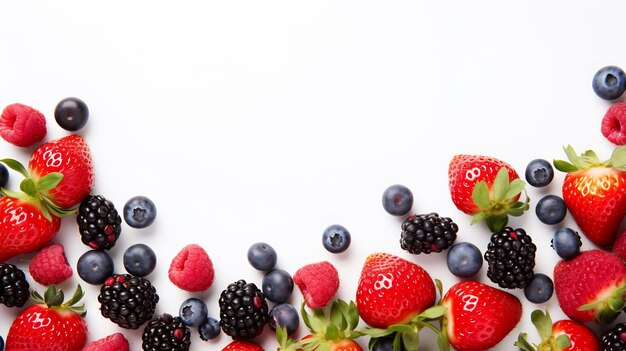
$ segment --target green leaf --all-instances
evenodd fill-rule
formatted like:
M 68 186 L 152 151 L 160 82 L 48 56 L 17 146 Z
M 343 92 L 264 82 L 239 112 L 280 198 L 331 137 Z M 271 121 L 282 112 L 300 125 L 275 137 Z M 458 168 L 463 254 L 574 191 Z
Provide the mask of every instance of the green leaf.
M 571 343 L 569 337 L 565 334 L 561 334 L 556 338 L 555 343 L 557 347 L 559 350 L 563 350 L 569 347 Z
M 346 326 L 346 322 L 341 311 L 338 301 L 334 301 L 331 307 L 330 314 L 330 318 L 331 324 L 333 324 L 339 328 L 339 329 L 344 330 Z
M 488 216 L 488 213 L 484 212 L 480 212 L 472 216 L 470 224 L 472 224 L 472 225 L 482 221 Z
M 567 146 L 563 148 L 569 161 L 575 166 L 579 169 L 583 169 L 584 168 L 579 159 L 579 157 L 571 145 L 567 145 Z
M 446 307 L 440 305 L 436 305 L 427 309 L 419 315 L 427 319 L 436 319 L 440 318 L 446 313 L 447 309 Z
M 520 333 L 518 337 L 518 339 L 514 344 L 514 346 L 516 346 L 520 349 L 524 351 L 536 351 L 534 347 L 526 340 L 528 334 L 524 333 Z
M 83 298 L 85 294 L 80 284 L 78 284 L 76 289 L 75 290 L 73 295 L 64 305 L 68 307 L 75 305 L 78 302 Z
M 508 190 L 509 186 L 509 179 L 508 172 L 506 167 L 502 167 L 498 172 L 495 178 L 493 183 L 492 188 L 494 195 L 494 201 L 500 201 L 504 199 L 504 197 Z
M 497 215 L 495 216 L 491 216 L 486 218 L 486 223 L 488 227 L 492 232 L 492 233 L 496 233 L 500 231 L 505 227 L 508 222 L 508 216 L 506 215 Z
M 518 178 L 516 179 L 515 179 L 510 183 L 506 193 L 504 196 L 504 199 L 510 199 L 517 195 L 521 193 L 524 188 L 526 184 L 525 182 Z
M 402 337 L 400 333 L 397 333 L 394 338 L 393 346 L 394 350 L 395 351 L 401 351 L 402 347 Z
M 450 346 L 448 338 L 446 333 L 443 329 L 438 335 L 437 339 L 437 343 L 439 350 L 440 351 L 450 351 Z
M 590 166 L 596 165 L 600 163 L 600 160 L 596 153 L 592 150 L 586 150 L 579 158 L 585 166 L 586 168 Z
M 509 208 L 508 214 L 513 216 L 518 217 L 523 215 L 525 211 L 525 209 L 521 208 L 511 208 L 510 210 Z
M 1 162 L 5 164 L 11 169 L 20 173 L 21 174 L 25 177 L 29 177 L 29 175 L 27 171 L 23 165 L 18 161 L 13 159 L 7 158 L 3 159 L 1 159 L 0 162 Z
M 42 214 L 47 220 L 51 222 L 52 220 L 52 216 L 50 212 L 49 207 L 44 204 L 44 205 L 40 207 L 40 210 Z
M 553 160 L 553 163 L 556 169 L 562 172 L 568 173 L 577 171 L 580 169 L 579 168 L 572 164 L 566 161 L 560 160 Z
M 332 324 L 328 324 L 326 328 L 326 330 L 324 336 L 325 339 L 330 341 L 333 340 L 337 340 L 340 338 L 340 334 L 339 330 L 336 325 Z
M 395 324 L 390 326 L 386 329 L 392 332 L 404 333 L 407 332 L 412 332 L 414 331 L 413 327 L 408 324 Z
M 489 189 L 485 181 L 478 181 L 474 187 L 472 194 L 472 199 L 477 206 L 482 209 L 490 208 L 491 202 L 489 195 Z
M 351 300 L 348 306 L 348 326 L 349 330 L 353 330 L 358 324 L 360 319 L 358 310 L 356 304 L 352 301 Z
M 441 300 L 443 299 L 443 285 L 441 280 L 437 279 L 435 279 L 435 283 L 439 296 L 439 300 L 437 303 L 438 305 L 441 304 Z
M 580 311 L 586 311 L 595 309 L 600 306 L 600 302 L 593 302 L 581 306 L 577 309 Z
M 409 332 L 405 332 L 401 334 L 403 344 L 406 350 L 407 351 L 417 351 L 419 346 L 419 336 L 417 332 L 413 331 Z
M 8 189 L 2 188 L 2 193 L 8 197 L 12 198 L 25 200 L 30 198 L 31 197 L 22 192 L 18 192 L 12 191 Z
M 62 173 L 56 172 L 52 172 L 37 180 L 36 187 L 38 191 L 42 192 L 50 190 L 57 186 L 61 182 L 64 177 Z
M 383 337 L 389 335 L 393 333 L 394 332 L 388 329 L 374 328 L 366 328 L 360 331 L 360 332 L 371 337 L 372 338 L 378 338 Z
M 533 324 L 536 328 L 542 340 L 548 339 L 552 334 L 552 322 L 548 312 L 544 313 L 542 310 L 538 309 L 531 312 L 531 320 Z
M 622 168 L 626 166 L 626 146 L 621 146 L 614 149 L 610 159 L 610 163 L 612 167 L 617 168 Z
M 63 291 L 58 289 L 53 285 L 48 288 L 44 294 L 44 300 L 48 307 L 59 306 L 63 305 L 64 296 Z
M 24 178 L 20 184 L 20 189 L 26 194 L 30 196 L 35 196 L 37 192 L 37 189 L 34 181 L 30 178 Z

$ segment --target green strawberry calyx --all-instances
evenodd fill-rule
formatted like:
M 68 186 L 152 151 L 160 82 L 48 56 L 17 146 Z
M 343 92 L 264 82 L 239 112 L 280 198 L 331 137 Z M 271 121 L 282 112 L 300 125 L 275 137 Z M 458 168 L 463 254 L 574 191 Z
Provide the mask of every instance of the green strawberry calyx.
M 567 349 L 570 346 L 571 342 L 568 336 L 564 334 L 562 334 L 555 338 L 552 331 L 553 323 L 549 313 L 547 310 L 544 312 L 538 309 L 531 313 L 531 321 L 536 328 L 542 340 L 540 344 L 530 344 L 527 340 L 527 334 L 521 332 L 514 346 L 518 346 L 520 350 L 527 351 L 559 351 Z
M 83 318 L 86 314 L 86 310 L 84 304 L 78 304 L 85 294 L 80 285 L 78 285 L 72 297 L 68 300 L 64 302 L 64 292 L 53 285 L 46 289 L 43 298 L 38 292 L 34 291 L 31 292 L 31 297 L 39 304 L 44 305 L 51 309 L 61 311 L 70 311 L 77 314 Z
M 613 168 L 620 171 L 626 171 L 626 145 L 624 146 L 616 147 L 613 151 L 611 156 L 608 160 L 602 161 L 594 151 L 588 150 L 580 154 L 577 154 L 571 145 L 566 145 L 564 150 L 569 161 L 559 160 L 554 160 L 553 163 L 556 169 L 563 172 L 568 173 L 599 167 L 609 168 Z
M 583 305 L 578 308 L 579 311 L 588 311 L 592 310 L 595 311 L 595 320 L 608 324 L 612 323 L 620 314 L 625 307 L 626 309 L 626 300 L 625 296 L 626 292 L 626 284 L 625 284 L 610 291 L 607 296 L 598 301 L 593 302 Z

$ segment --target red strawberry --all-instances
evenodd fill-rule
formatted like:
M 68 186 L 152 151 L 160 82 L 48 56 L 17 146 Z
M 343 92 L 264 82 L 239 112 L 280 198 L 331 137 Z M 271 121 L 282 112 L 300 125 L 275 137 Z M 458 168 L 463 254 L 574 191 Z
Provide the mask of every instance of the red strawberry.
M 0 136 L 8 142 L 14 145 L 22 147 L 28 147 L 41 140 L 45 137 L 47 132 L 45 116 L 34 108 L 22 104 L 16 103 L 7 106 L 0 116 Z
M 531 345 L 526 339 L 526 333 L 521 333 L 515 345 L 524 351 L 601 351 L 600 341 L 593 331 L 583 325 L 570 320 L 560 320 L 553 324 L 548 311 L 546 310 L 545 314 L 540 310 L 535 310 L 531 315 L 531 319 L 542 339 L 541 343 L 537 345 Z
M 446 343 L 446 339 L 458 351 L 482 351 L 492 348 L 502 340 L 519 323 L 522 313 L 522 306 L 518 298 L 509 293 L 475 281 L 463 281 L 452 286 L 443 298 L 442 305 L 447 308 L 442 328 L 446 328 L 440 336 L 439 343 Z
M 297 270 L 293 278 L 295 284 L 299 287 L 308 307 L 313 308 L 320 308 L 325 306 L 334 296 L 338 290 L 339 286 L 339 277 L 336 268 L 330 262 L 325 261 L 306 265 Z
M 612 250 L 613 254 L 620 258 L 626 263 L 626 230 L 625 230 L 620 234 L 618 235 L 613 245 Z
M 81 351 L 129 351 L 129 342 L 122 333 L 116 333 L 106 337 L 89 343 L 82 348 Z
M 618 145 L 626 145 L 626 102 L 617 102 L 608 109 L 602 120 L 601 127 L 601 132 L 603 136 L 612 143 Z
M 571 146 L 566 146 L 565 151 L 570 162 L 555 160 L 554 164 L 557 169 L 567 173 L 562 188 L 563 198 L 570 212 L 584 234 L 594 243 L 599 246 L 608 247 L 612 245 L 621 222 L 626 214 L 626 172 L 624 168 L 626 164 L 626 147 L 616 148 L 608 161 L 601 162 L 594 152 L 589 150 L 578 156 Z
M 451 160 L 448 171 L 449 185 L 452 201 L 458 209 L 467 214 L 473 215 L 472 224 L 484 219 L 492 232 L 499 232 L 508 222 L 508 215 L 519 216 L 528 208 L 528 197 L 525 202 L 518 201 L 525 184 L 519 177 L 517 173 L 508 163 L 492 157 L 471 155 L 456 155 Z
M 172 261 L 168 273 L 170 281 L 179 288 L 187 291 L 194 292 L 204 291 L 211 287 L 214 280 L 214 270 L 213 265 L 206 251 L 201 247 L 195 244 L 191 244 L 184 247 L 175 257 Z
M 582 322 L 586 322 L 594 320 L 609 323 L 615 319 L 626 305 L 624 296 L 626 292 L 626 268 L 621 259 L 607 252 L 599 250 L 591 250 L 580 253 L 576 258 L 566 261 L 562 260 L 557 263 L 554 269 L 554 285 L 557 298 L 563 312 L 570 318 Z
M 230 343 L 221 350 L 224 351 L 265 351 L 262 347 L 252 341 L 236 340 Z
M 84 305 L 76 306 L 84 294 L 79 285 L 72 298 L 63 304 L 64 293 L 52 286 L 45 293 L 45 299 L 35 292 L 33 296 L 40 304 L 33 305 L 21 312 L 13 322 L 7 335 L 5 351 L 29 351 L 33 350 L 44 351 L 80 351 L 87 339 L 87 325 L 82 317 L 85 312 Z
M 373 327 L 386 328 L 394 324 L 406 323 L 435 303 L 436 295 L 435 285 L 429 274 L 420 266 L 399 257 L 385 253 L 374 253 L 367 257 L 361 272 L 356 295 L 356 304 L 360 315 L 364 322 Z
M 59 244 L 54 244 L 44 248 L 34 256 L 29 265 L 29 270 L 30 274 L 35 281 L 45 286 L 62 283 L 72 276 L 72 270 L 66 259 L 63 246 Z

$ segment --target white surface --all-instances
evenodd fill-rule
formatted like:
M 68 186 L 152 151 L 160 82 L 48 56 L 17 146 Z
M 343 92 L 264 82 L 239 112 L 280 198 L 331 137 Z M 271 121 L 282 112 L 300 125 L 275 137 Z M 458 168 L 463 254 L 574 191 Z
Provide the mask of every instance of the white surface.
M 68 96 L 81 97 L 92 111 L 88 126 L 80 132 L 90 144 L 96 169 L 96 193 L 106 195 L 120 210 L 127 199 L 139 193 L 151 197 L 158 207 L 158 219 L 150 229 L 136 230 L 124 225 L 122 236 L 112 253 L 120 273 L 124 248 L 140 241 L 152 245 L 159 257 L 158 269 L 149 276 L 161 297 L 156 313 L 177 313 L 180 302 L 194 295 L 207 301 L 210 315 L 218 317 L 218 294 L 228 283 L 242 278 L 260 284 L 263 276 L 246 262 L 246 250 L 253 242 L 266 241 L 279 253 L 278 266 L 292 273 L 305 264 L 329 259 L 338 269 L 341 279 L 340 298 L 353 300 L 362 263 L 370 252 L 385 251 L 413 260 L 444 281 L 445 289 L 458 281 L 446 270 L 445 254 L 413 256 L 399 249 L 400 220 L 385 213 L 381 205 L 381 193 L 391 184 L 402 183 L 414 191 L 416 213 L 436 211 L 460 224 L 459 241 L 469 240 L 484 250 L 490 237 L 485 225 L 469 226 L 470 218 L 454 208 L 447 187 L 447 162 L 457 153 L 487 154 L 507 160 L 521 175 L 531 158 L 564 158 L 562 146 L 570 143 L 579 151 L 591 148 L 608 158 L 612 146 L 599 134 L 600 121 L 609 104 L 594 96 L 590 80 L 598 68 L 610 64 L 626 66 L 624 2 L 616 0 L 600 4 L 583 1 L 529 1 L 518 4 L 483 1 L 378 2 L 366 1 L 247 1 L 213 2 L 110 1 L 105 3 L 75 1 L 3 2 L 0 6 L 0 105 L 22 102 L 40 110 L 48 117 L 48 140 L 69 134 L 56 125 L 52 114 L 57 101 Z M 168 263 L 187 243 L 199 243 L 209 252 L 217 271 L 215 285 L 205 294 L 192 294 L 177 289 L 167 278 Z M 548 244 L 555 227 L 541 224 L 534 215 L 534 204 L 544 193 L 560 194 L 561 173 L 547 190 L 529 188 L 532 210 L 511 225 L 525 227 L 539 247 L 536 271 L 550 274 L 557 257 Z M 98 288 L 85 285 L 90 341 L 121 330 L 100 316 L 97 300 Z M 323 229 L 338 222 L 352 232 L 352 245 L 346 253 L 336 256 L 325 251 L 320 241 Z M 87 247 L 81 245 L 73 216 L 66 218 L 55 241 L 63 243 L 72 266 Z M 524 303 L 523 321 L 496 349 L 509 350 L 520 331 L 526 331 L 537 341 L 529 314 L 536 306 L 525 301 L 522 290 L 514 292 Z M 219 349 L 231 339 L 224 334 L 206 346 L 194 330 L 192 350 Z M 32 149 L 22 150 L 1 142 L 0 153 L 26 162 Z M 0 335 L 5 336 L 17 310 L 0 307 Z M 124 331 L 134 351 L 141 349 L 140 331 Z M 429 331 L 423 331 L 421 351 L 437 349 Z M 554 296 L 547 305 L 555 320 L 564 317 Z M 260 341 L 268 351 L 277 347 L 268 328 Z M 12 261 L 27 269 L 28 255 Z M 76 275 L 63 286 L 69 289 L 81 280 Z M 297 305 L 302 300 L 297 287 L 291 301 Z M 478 279 L 488 283 L 484 267 Z M 564 224 L 576 226 L 569 215 Z M 17 188 L 16 173 L 10 187 Z M 593 247 L 585 239 L 583 249 Z

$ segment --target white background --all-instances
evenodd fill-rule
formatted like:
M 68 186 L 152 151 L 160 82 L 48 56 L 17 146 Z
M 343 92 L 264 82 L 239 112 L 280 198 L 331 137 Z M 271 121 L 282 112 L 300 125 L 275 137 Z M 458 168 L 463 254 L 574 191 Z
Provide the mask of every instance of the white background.
M 88 124 L 81 132 L 90 145 L 96 167 L 96 192 L 112 200 L 120 210 L 130 197 L 141 194 L 151 197 L 158 207 L 158 218 L 151 228 L 139 231 L 124 225 L 121 239 L 112 251 L 118 273 L 124 272 L 121 258 L 125 248 L 140 241 L 153 247 L 159 258 L 157 270 L 149 276 L 161 297 L 156 313 L 177 313 L 180 302 L 195 295 L 208 303 L 210 316 L 219 317 L 218 296 L 227 284 L 242 278 L 260 284 L 263 276 L 246 262 L 247 247 L 260 240 L 272 244 L 279 254 L 277 266 L 292 273 L 305 264 L 327 260 L 337 267 L 342 282 L 338 297 L 353 300 L 362 263 L 369 252 L 386 251 L 419 263 L 448 287 L 458 281 L 445 267 L 445 253 L 415 256 L 403 252 L 398 244 L 401 219 L 387 215 L 380 203 L 385 187 L 399 182 L 411 188 L 415 196 L 414 212 L 436 212 L 453 218 L 460 228 L 459 241 L 472 241 L 484 252 L 490 236 L 484 224 L 469 226 L 470 218 L 453 207 L 447 187 L 447 166 L 456 153 L 486 154 L 509 161 L 521 175 L 530 159 L 565 157 L 561 147 L 570 143 L 580 152 L 591 148 L 608 158 L 613 146 L 600 135 L 600 121 L 610 103 L 597 99 L 590 86 L 595 71 L 608 64 L 626 66 L 624 1 L 526 1 L 522 3 L 487 1 L 224 1 L 110 1 L 99 3 L 80 1 L 8 1 L 0 5 L 0 106 L 18 102 L 33 106 L 47 115 L 49 140 L 69 134 L 54 123 L 53 108 L 64 96 L 80 96 L 92 111 Z M 184 245 L 197 242 L 210 254 L 216 269 L 216 283 L 204 294 L 191 294 L 178 289 L 166 278 L 170 261 Z M 551 187 L 539 190 L 529 187 L 531 211 L 511 225 L 526 228 L 538 246 L 537 271 L 551 275 L 557 257 L 548 244 L 556 227 L 541 224 L 533 213 L 536 201 L 546 193 L 559 194 L 563 175 L 558 173 Z M 90 341 L 121 330 L 99 315 L 98 288 L 85 285 Z M 326 253 L 320 241 L 323 230 L 332 223 L 342 224 L 352 232 L 352 247 L 342 255 Z M 74 216 L 68 216 L 54 242 L 64 243 L 72 266 L 88 248 L 80 243 Z M 496 349 L 510 350 L 520 331 L 528 331 L 537 342 L 529 312 L 538 307 L 524 300 L 523 291 L 514 291 L 524 304 L 523 320 Z M 191 350 L 219 349 L 231 340 L 225 334 L 205 345 L 194 330 Z M 26 161 L 34 148 L 20 149 L 0 140 L 0 154 Z M 6 336 L 11 322 L 20 310 L 0 307 L 0 335 Z M 130 339 L 132 351 L 141 349 L 140 331 L 122 331 Z M 277 346 L 268 327 L 259 341 L 269 351 Z M 555 296 L 546 304 L 555 320 L 563 318 Z M 429 331 L 422 332 L 422 350 L 437 349 Z M 30 255 L 23 255 L 10 261 L 26 269 Z M 70 291 L 80 280 L 76 275 L 62 287 Z M 297 287 L 290 301 L 298 306 L 302 298 Z M 11 188 L 18 189 L 17 173 L 12 173 Z M 477 279 L 488 283 L 484 267 Z M 569 215 L 564 224 L 577 228 Z M 583 249 L 594 247 L 585 239 Z

